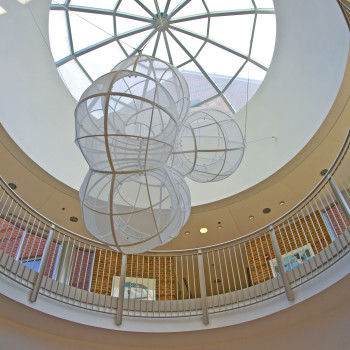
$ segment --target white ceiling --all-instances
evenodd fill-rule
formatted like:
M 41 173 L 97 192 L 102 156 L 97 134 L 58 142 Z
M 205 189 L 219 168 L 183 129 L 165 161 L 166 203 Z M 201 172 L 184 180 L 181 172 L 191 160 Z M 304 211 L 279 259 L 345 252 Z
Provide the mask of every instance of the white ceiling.
M 219 183 L 200 184 L 189 181 L 194 206 L 226 198 L 253 186 L 271 175 L 294 157 L 305 145 L 318 129 L 332 106 L 343 77 L 349 46 L 349 33 L 338 5 L 333 1 L 308 1 L 296 0 L 292 2 L 284 0 L 275 3 L 277 26 L 276 46 L 270 69 L 261 87 L 250 102 L 247 111 L 243 108 L 235 117 L 242 128 L 247 116 L 247 147 L 245 157 L 238 171 L 229 178 Z M 48 46 L 48 24 L 49 0 L 35 0 L 23 5 L 22 1 L 2 0 L 1 5 L 6 11 L 0 18 L 0 32 L 10 34 L 2 37 L 0 74 L 2 82 L 0 89 L 1 122 L 14 141 L 40 166 L 65 184 L 78 190 L 87 170 L 87 165 L 74 143 L 74 112 L 75 102 L 60 79 Z

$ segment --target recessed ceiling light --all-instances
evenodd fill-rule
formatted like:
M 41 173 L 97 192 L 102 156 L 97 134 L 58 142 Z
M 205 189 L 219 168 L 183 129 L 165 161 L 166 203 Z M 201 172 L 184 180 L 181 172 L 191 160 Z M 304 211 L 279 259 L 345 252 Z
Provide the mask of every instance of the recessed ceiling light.
M 252 215 L 247 218 L 250 220 L 254 219 L 254 216 Z
M 203 234 L 208 232 L 208 229 L 205 227 L 204 227 L 200 229 L 200 233 L 204 233 Z
M 328 170 L 329 169 L 323 169 L 320 173 L 321 176 L 323 176 L 327 174 Z
M 283 206 L 285 203 L 285 201 L 280 201 L 279 204 L 281 206 Z
M 271 211 L 271 209 L 269 208 L 264 208 L 263 211 L 264 214 L 270 213 Z
M 185 234 L 188 235 L 190 234 L 190 231 L 185 231 Z
M 17 187 L 17 185 L 13 183 L 8 183 L 8 186 L 13 190 L 15 190 Z
M 70 221 L 75 222 L 79 221 L 78 220 L 78 218 L 74 216 L 71 216 L 70 219 Z
M 222 225 L 218 225 L 217 228 L 218 229 L 220 230 L 224 227 Z

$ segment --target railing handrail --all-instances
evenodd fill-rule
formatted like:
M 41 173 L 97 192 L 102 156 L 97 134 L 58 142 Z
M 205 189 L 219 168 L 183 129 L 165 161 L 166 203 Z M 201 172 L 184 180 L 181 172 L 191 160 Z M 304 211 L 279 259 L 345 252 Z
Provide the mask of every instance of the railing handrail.
M 189 254 L 190 253 L 196 253 L 200 250 L 207 251 L 211 249 L 215 250 L 222 249 L 230 245 L 242 243 L 267 232 L 270 226 L 275 226 L 283 222 L 287 221 L 287 217 L 291 216 L 294 213 L 302 208 L 306 202 L 310 201 L 328 182 L 327 176 L 324 176 L 311 191 L 299 202 L 292 208 L 280 217 L 264 226 L 254 231 L 240 237 L 227 241 L 207 246 L 184 249 L 164 250 L 151 250 L 146 253 L 140 254 L 138 255 L 157 255 L 161 254 L 172 255 L 172 254 L 177 255 L 183 253 Z M 49 227 L 54 224 L 56 231 L 60 231 L 73 238 L 78 241 L 81 240 L 100 247 L 111 249 L 109 246 L 99 241 L 81 235 L 75 232 L 69 230 L 51 220 L 43 215 L 33 208 L 8 186 L 4 179 L 0 176 L 0 182 L 3 186 L 5 192 L 15 198 L 24 207 L 36 215 L 43 221 L 47 222 Z M 338 154 L 327 173 L 328 174 L 334 174 L 338 166 L 341 162 L 345 154 L 350 145 L 350 131 L 348 131 L 346 138 Z
M 223 248 L 227 246 L 232 243 L 236 243 L 236 244 L 259 235 L 260 234 L 268 230 L 270 226 L 275 226 L 280 223 L 286 221 L 286 217 L 289 216 L 302 208 L 304 203 L 316 196 L 319 191 L 321 191 L 328 181 L 326 174 L 334 174 L 345 154 L 347 150 L 350 146 L 350 130 L 349 130 L 346 137 L 341 149 L 338 153 L 336 158 L 328 171 L 311 191 L 300 201 L 292 208 L 284 214 L 278 218 L 264 226 L 258 229 L 240 237 L 227 241 L 212 245 L 195 248 L 184 249 L 176 250 L 157 250 L 156 252 L 168 253 L 173 252 L 184 252 L 195 251 L 200 249 L 205 250 L 212 248 Z

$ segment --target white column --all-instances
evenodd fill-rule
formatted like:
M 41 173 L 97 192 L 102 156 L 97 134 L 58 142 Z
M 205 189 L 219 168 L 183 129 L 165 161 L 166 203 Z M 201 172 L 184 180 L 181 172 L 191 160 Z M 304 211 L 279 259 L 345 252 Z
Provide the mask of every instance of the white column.
M 273 226 L 270 226 L 270 235 L 273 248 L 275 254 L 276 260 L 280 273 L 287 297 L 288 301 L 293 301 L 294 297 L 292 289 L 291 289 L 282 259 L 282 257 L 277 240 Z

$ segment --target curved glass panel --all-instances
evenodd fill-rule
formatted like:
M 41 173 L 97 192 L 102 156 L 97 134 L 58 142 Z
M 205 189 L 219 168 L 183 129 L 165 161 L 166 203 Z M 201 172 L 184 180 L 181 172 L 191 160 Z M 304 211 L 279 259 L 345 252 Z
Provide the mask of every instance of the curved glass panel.
M 190 88 L 191 106 L 208 106 L 235 113 L 244 106 L 257 90 L 265 76 L 273 55 L 276 28 L 273 4 L 271 0 L 238 0 L 234 1 L 200 0 L 158 0 L 154 1 L 136 0 L 69 0 L 58 2 L 53 0 L 50 13 L 50 39 L 54 58 L 60 72 L 66 71 L 65 66 L 69 66 L 70 78 L 64 77 L 65 83 L 75 99 L 79 99 L 85 88 L 81 81 L 84 74 L 89 81 L 96 79 L 128 56 L 136 55 L 139 51 L 166 61 L 178 67 L 185 77 Z M 74 65 L 71 61 L 80 63 Z

